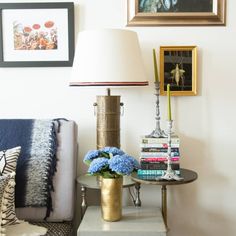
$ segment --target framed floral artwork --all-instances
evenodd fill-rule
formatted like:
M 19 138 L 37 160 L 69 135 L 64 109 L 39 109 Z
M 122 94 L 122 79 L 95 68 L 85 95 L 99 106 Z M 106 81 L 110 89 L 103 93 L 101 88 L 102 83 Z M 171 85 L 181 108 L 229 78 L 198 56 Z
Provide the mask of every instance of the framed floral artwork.
M 170 84 L 171 95 L 176 96 L 186 96 L 197 95 L 197 46 L 161 46 L 160 49 L 160 95 L 166 95 L 167 88 L 167 84 Z
M 191 25 L 207 25 L 224 26 L 226 22 L 225 18 L 226 12 L 226 0 L 127 0 L 127 26 L 175 26 L 182 25 L 180 26 Z
M 40 67 L 63 66 L 72 66 L 74 54 L 74 4 L 71 2 L 59 2 L 55 3 L 52 2 L 48 3 L 0 3 L 0 67 Z

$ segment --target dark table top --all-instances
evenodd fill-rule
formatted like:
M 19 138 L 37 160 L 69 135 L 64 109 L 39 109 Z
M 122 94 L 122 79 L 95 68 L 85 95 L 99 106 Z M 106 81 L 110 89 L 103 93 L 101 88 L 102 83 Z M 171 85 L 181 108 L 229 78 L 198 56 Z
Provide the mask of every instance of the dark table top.
M 180 176 L 183 177 L 183 180 L 177 181 L 173 180 L 167 181 L 169 180 L 158 180 L 153 177 L 153 179 L 146 179 L 146 177 L 144 176 L 137 175 L 137 173 L 133 173 L 130 178 L 136 182 L 143 184 L 156 185 L 178 185 L 190 183 L 194 181 L 198 178 L 198 176 L 196 172 L 188 169 L 185 169 L 181 168 L 180 171 Z

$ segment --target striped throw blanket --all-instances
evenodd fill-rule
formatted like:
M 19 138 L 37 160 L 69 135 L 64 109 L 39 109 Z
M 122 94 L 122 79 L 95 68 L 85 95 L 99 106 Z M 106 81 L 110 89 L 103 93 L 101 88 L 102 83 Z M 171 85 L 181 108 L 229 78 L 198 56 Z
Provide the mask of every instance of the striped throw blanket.
M 50 216 L 50 211 L 52 210 L 51 193 L 53 189 L 52 180 L 54 174 L 56 170 L 56 154 L 57 144 L 55 124 L 53 120 L 44 120 L 22 119 L 0 119 L 0 151 L 18 146 L 21 146 L 21 152 L 17 162 L 16 175 L 15 203 L 16 207 L 26 207 L 30 206 L 35 207 L 47 207 L 47 212 L 46 217 Z

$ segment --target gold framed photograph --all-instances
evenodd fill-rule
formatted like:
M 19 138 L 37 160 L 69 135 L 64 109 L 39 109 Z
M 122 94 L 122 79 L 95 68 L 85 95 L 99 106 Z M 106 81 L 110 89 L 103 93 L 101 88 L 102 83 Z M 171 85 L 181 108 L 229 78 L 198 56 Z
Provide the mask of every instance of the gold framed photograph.
M 190 96 L 197 95 L 197 46 L 161 46 L 160 49 L 160 95 L 166 95 L 167 88 L 167 84 L 170 84 L 171 95 L 176 96 Z
M 190 25 L 195 26 L 199 25 L 220 26 L 224 26 L 226 23 L 226 0 L 127 0 L 127 26 L 185 26 Z

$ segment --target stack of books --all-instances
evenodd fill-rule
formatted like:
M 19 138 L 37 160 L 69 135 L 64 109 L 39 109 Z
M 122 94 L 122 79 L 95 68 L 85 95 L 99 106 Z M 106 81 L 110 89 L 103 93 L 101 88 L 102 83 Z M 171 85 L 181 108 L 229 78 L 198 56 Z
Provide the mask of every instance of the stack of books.
M 143 176 L 151 177 L 156 177 L 164 175 L 164 171 L 165 172 L 167 168 L 168 146 L 168 142 L 167 138 L 148 138 L 142 135 L 141 140 L 141 145 L 140 163 L 141 169 L 138 170 L 138 175 L 145 177 Z M 180 141 L 178 136 L 174 135 L 171 138 L 171 164 L 172 170 L 174 170 L 176 174 L 180 174 L 180 154 L 179 149 Z

